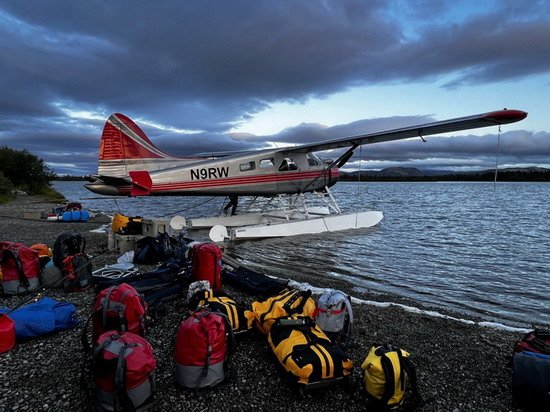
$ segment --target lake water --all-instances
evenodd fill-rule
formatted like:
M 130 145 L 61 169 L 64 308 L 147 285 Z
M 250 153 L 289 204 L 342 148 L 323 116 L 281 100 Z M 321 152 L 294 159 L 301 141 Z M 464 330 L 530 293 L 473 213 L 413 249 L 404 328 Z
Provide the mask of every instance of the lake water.
M 316 278 L 338 278 L 374 292 L 389 292 L 434 306 L 451 309 L 457 312 L 512 326 L 550 326 L 550 183 L 497 183 L 495 191 L 493 183 L 448 182 L 440 183 L 356 183 L 340 182 L 332 190 L 343 211 L 382 210 L 385 216 L 380 225 L 369 229 L 326 234 L 241 242 L 234 249 L 240 259 L 267 272 L 292 278 L 293 273 L 310 276 L 314 285 Z M 215 215 L 219 212 L 225 199 L 201 197 L 112 198 L 98 198 L 82 187 L 82 182 L 55 182 L 54 187 L 72 201 L 81 201 L 88 209 L 152 217 L 170 217 L 176 214 L 191 217 Z M 204 231 L 191 236 L 197 238 L 207 237 Z

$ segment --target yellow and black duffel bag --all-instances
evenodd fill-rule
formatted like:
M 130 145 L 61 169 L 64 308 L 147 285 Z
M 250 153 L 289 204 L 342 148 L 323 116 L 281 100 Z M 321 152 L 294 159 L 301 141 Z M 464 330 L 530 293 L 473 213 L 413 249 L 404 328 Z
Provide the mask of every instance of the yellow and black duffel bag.
M 361 367 L 364 372 L 364 385 L 369 399 L 383 408 L 390 409 L 399 407 L 403 402 L 409 386 L 412 394 L 412 402 L 417 403 L 421 401 L 417 386 L 417 378 L 415 366 L 409 358 L 409 353 L 405 350 L 394 347 L 390 344 L 386 344 L 381 346 L 372 346 Z
M 111 224 L 112 232 L 116 234 L 131 235 L 138 235 L 142 234 L 142 218 L 138 216 L 132 217 L 126 216 L 118 213 L 114 215 Z
M 312 318 L 299 316 L 278 319 L 274 322 L 269 333 L 268 340 L 272 350 L 288 379 L 302 387 L 313 388 L 334 384 L 351 373 L 353 363 L 343 351 L 334 345 L 321 329 L 317 326 Z
M 196 311 L 199 307 L 207 308 L 211 311 L 220 313 L 227 316 L 234 333 L 244 332 L 244 331 L 248 330 L 247 321 L 244 315 L 244 311 L 242 307 L 236 303 L 236 301 L 229 297 L 213 291 L 211 290 L 201 290 L 193 295 L 189 300 L 189 310 L 192 312 Z
M 311 290 L 302 291 L 298 290 L 283 290 L 280 295 L 273 297 L 261 302 L 257 301 L 253 302 L 251 310 L 244 311 L 247 319 L 249 329 L 255 324 L 260 331 L 265 334 L 269 334 L 271 326 L 277 319 L 287 317 L 294 315 L 313 317 L 316 309 L 316 305 L 315 301 L 311 296 Z

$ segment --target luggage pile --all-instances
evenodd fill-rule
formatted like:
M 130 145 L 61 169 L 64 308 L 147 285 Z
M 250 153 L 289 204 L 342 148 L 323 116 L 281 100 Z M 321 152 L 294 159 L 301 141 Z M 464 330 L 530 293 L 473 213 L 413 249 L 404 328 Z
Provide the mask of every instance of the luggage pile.
M 41 242 L 28 247 L 18 242 L 0 242 L 0 291 L 5 296 L 27 295 L 31 297 L 12 309 L 0 308 L 0 354 L 13 348 L 16 341 L 26 340 L 50 334 L 56 331 L 72 328 L 80 322 L 76 317 L 76 307 L 71 303 L 57 301 L 46 297 L 40 298 L 40 294 L 50 288 L 57 287 L 69 292 L 86 290 L 89 286 L 92 269 L 90 258 L 85 254 L 85 239 L 78 232 L 66 232 L 57 237 L 53 250 Z
M 58 236 L 54 244 L 53 250 L 43 243 L 38 243 L 29 247 L 17 242 L 0 242 L 0 265 L 2 293 L 6 295 L 18 295 L 34 293 L 41 288 L 60 287 L 68 291 L 82 291 L 89 287 L 92 273 L 92 265 L 89 257 L 85 252 L 86 243 L 83 237 L 77 232 L 65 232 Z
M 86 354 L 82 367 L 81 385 L 98 410 L 147 410 L 153 408 L 157 402 L 155 375 L 157 360 L 148 336 L 153 319 L 161 315 L 166 303 L 182 298 L 187 290 L 187 308 L 177 328 L 168 335 L 175 336 L 171 350 L 174 367 L 174 380 L 182 389 L 201 390 L 217 386 L 235 375 L 231 366 L 233 355 L 238 351 L 239 337 L 248 335 L 255 330 L 265 337 L 276 367 L 287 382 L 300 393 L 345 382 L 352 373 L 354 363 L 347 352 L 353 343 L 353 315 L 350 297 L 340 291 L 330 290 L 315 300 L 310 291 L 285 288 L 288 284 L 242 267 L 227 270 L 222 263 L 223 253 L 215 243 L 188 243 L 189 239 L 172 237 L 165 233 L 140 240 L 134 256 L 137 262 L 163 262 L 156 269 L 143 273 L 136 270 L 121 270 L 108 267 L 93 272 L 84 237 L 75 232 L 66 232 L 58 236 L 52 250 L 41 243 L 28 248 L 23 245 L 4 242 L 0 245 L 4 289 L 13 294 L 35 292 L 40 286 L 57 287 L 73 292 L 93 290 L 95 299 L 82 332 L 81 341 Z M 366 396 L 376 404 L 389 409 L 401 405 L 407 393 L 417 394 L 416 375 L 407 351 L 381 344 L 372 348 L 362 365 Z M 22 322 L 0 314 L 0 333 L 8 338 L 2 340 L 0 352 L 9 350 L 14 345 L 13 332 Z M 254 293 L 261 298 L 245 306 L 226 294 L 223 287 L 226 280 L 235 287 Z M 73 327 L 77 322 L 73 305 L 72 314 L 65 316 L 67 322 L 58 329 Z M 56 303 L 51 308 L 59 313 L 70 308 Z

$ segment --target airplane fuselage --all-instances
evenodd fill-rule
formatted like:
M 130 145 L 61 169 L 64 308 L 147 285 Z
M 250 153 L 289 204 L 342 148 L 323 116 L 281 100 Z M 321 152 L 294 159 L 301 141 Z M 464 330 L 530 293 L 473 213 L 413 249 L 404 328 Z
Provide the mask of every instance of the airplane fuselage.
M 186 160 L 173 167 L 158 167 L 154 159 L 141 159 L 141 163 L 126 165 L 133 170 L 148 170 L 152 182 L 149 195 L 157 196 L 168 195 L 230 195 L 268 196 L 318 190 L 335 184 L 338 180 L 339 172 L 337 168 L 328 169 L 319 158 L 310 153 L 294 153 L 288 156 L 282 153 L 271 150 L 263 150 L 252 154 L 193 161 Z M 125 196 L 131 195 L 132 185 L 129 178 L 125 185 L 122 177 L 109 180 L 100 175 L 98 180 L 85 185 L 90 190 L 98 194 Z

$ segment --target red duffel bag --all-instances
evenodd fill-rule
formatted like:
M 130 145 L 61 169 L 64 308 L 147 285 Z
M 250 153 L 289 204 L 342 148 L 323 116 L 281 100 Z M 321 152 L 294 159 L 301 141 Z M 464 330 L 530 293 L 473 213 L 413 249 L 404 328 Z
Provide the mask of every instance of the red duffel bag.
M 205 280 L 209 281 L 212 289 L 217 291 L 221 289 L 222 283 L 221 276 L 222 260 L 222 252 L 219 246 L 213 243 L 200 243 L 193 246 L 191 254 L 191 269 L 193 281 Z
M 176 382 L 183 387 L 195 389 L 214 386 L 224 380 L 228 370 L 230 358 L 233 348 L 233 338 L 232 329 L 226 317 L 219 313 L 205 310 L 193 313 L 181 323 L 176 336 L 174 351 L 174 357 L 176 365 Z
M 98 346 L 92 354 L 92 369 L 95 392 L 96 409 L 100 411 L 111 411 L 124 410 L 141 411 L 150 410 L 156 403 L 155 395 L 156 391 L 154 376 L 157 363 L 153 353 L 153 349 L 146 339 L 130 332 L 120 334 L 116 331 L 108 331 L 100 336 Z

